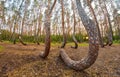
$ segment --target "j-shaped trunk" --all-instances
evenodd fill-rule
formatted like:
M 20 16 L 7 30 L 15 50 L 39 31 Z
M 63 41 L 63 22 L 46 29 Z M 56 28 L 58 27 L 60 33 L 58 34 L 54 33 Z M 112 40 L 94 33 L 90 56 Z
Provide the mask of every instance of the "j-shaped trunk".
M 87 51 L 89 51 L 87 56 L 84 58 L 78 61 L 75 61 L 70 58 L 69 57 L 66 53 L 64 49 L 61 49 L 60 51 L 60 55 L 63 60 L 66 64 L 67 65 L 71 68 L 77 70 L 81 71 L 86 69 L 90 67 L 96 60 L 98 55 L 99 45 L 99 41 L 98 37 L 97 28 L 94 22 L 88 17 L 83 8 L 81 4 L 80 0 L 76 0 L 76 3 L 79 15 L 81 19 L 86 30 L 88 34 L 89 40 L 89 50 Z
M 46 33 L 45 40 L 45 51 L 46 52 L 42 53 L 41 57 L 46 58 L 48 56 L 50 49 L 50 19 L 46 21 L 44 25 L 45 25 L 45 33 L 46 31 L 45 35 Z
M 49 8 L 45 11 L 45 24 L 44 22 L 45 28 L 45 36 L 46 34 L 45 39 L 45 51 L 40 55 L 42 58 L 46 58 L 49 54 L 50 50 L 50 42 L 51 44 L 50 37 L 50 20 L 52 11 L 56 3 L 56 0 L 54 0 L 54 2 L 51 8 L 47 7 Z

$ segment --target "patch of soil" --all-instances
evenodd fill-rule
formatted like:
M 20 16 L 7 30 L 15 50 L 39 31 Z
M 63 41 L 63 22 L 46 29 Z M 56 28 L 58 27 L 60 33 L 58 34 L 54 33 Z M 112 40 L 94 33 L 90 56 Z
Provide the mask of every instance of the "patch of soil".
M 44 45 L 38 45 L 32 44 L 25 46 L 24 46 L 20 44 L 16 44 L 16 45 L 4 43 L 0 43 L 0 45 L 4 47 L 4 52 L 3 50 L 0 54 L 0 77 L 120 77 L 120 49 L 119 51 L 120 45 L 114 45 L 110 47 L 108 46 L 104 48 L 100 48 L 99 53 L 98 59 L 96 61 L 94 65 L 93 65 L 88 69 L 82 72 L 73 70 L 65 65 L 63 61 L 60 59 L 59 54 L 59 50 L 58 46 L 51 47 L 51 50 L 49 55 L 47 59 L 44 60 L 38 55 L 42 52 L 40 51 L 44 51 Z M 66 46 L 65 50 L 72 59 L 77 60 L 78 60 L 86 56 L 88 51 L 88 47 L 80 47 L 77 49 L 73 49 L 69 47 L 71 46 Z

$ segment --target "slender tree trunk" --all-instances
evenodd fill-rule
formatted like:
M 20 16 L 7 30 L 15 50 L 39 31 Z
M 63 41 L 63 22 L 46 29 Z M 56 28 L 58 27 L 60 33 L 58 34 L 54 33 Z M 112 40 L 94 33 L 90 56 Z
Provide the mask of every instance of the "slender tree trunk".
M 92 8 L 90 0 L 87 0 L 88 5 L 93 16 L 96 27 L 97 25 L 97 29 L 99 40 L 99 44 L 102 46 L 100 47 L 104 47 L 103 39 L 102 39 L 99 26 L 95 13 L 93 7 Z
M 101 3 L 102 5 L 101 0 L 98 0 L 99 2 L 100 7 L 104 15 L 104 19 L 105 17 L 104 22 L 105 27 L 104 30 L 104 34 L 107 41 L 106 44 L 103 45 L 106 46 L 108 45 L 110 40 L 108 40 L 112 37 L 110 36 L 109 38 L 109 34 L 112 34 L 110 33 L 109 32 L 109 27 L 108 29 L 109 24 L 108 26 L 107 14 L 102 7 Z
M 15 32 L 16 26 L 16 20 L 15 23 L 13 27 L 13 31 L 12 36 L 13 44 L 16 44 L 16 36 Z
M 18 38 L 21 44 L 26 45 L 28 44 L 24 43 L 22 39 L 23 35 L 23 31 L 25 18 L 26 13 L 24 13 L 24 16 L 22 20 L 22 24 L 21 27 L 22 25 L 20 36 L 19 34 Z
M 1 24 L 0 27 L 0 42 L 2 42 L 2 33 Z
M 62 13 L 62 24 L 63 36 L 63 42 L 61 46 L 61 48 L 64 48 L 66 44 L 67 40 L 66 41 L 66 36 L 64 24 L 64 7 L 63 0 L 60 0 L 61 4 L 62 11 L 61 15 Z
M 40 17 L 39 15 L 38 22 L 38 28 L 36 36 L 36 42 L 39 46 L 40 45 L 39 40 L 39 33 L 41 35 L 40 31 L 41 33 L 41 25 L 40 21 L 41 23 Z
M 107 25 L 109 26 L 108 33 L 108 37 L 109 45 L 110 47 L 113 43 L 113 35 L 112 26 L 110 20 L 110 16 L 107 9 L 105 2 L 103 1 L 104 4 L 105 14 L 107 22 Z
M 116 21 L 117 28 L 118 32 L 119 40 L 120 38 L 120 20 L 119 22 L 120 17 L 117 17 L 115 21 Z
M 0 42 L 4 42 L 2 41 L 2 37 L 1 34 L 2 36 L 1 32 L 2 28 L 1 30 L 2 24 L 6 23 L 5 22 L 5 18 L 4 13 L 4 6 L 5 2 L 3 1 L 1 1 L 0 9 L 0 13 L 2 10 L 2 14 L 1 12 L 0 17 L 3 17 L 1 18 L 2 20 L 2 21 L 0 25 Z
M 60 52 L 61 57 L 66 64 L 67 65 L 71 68 L 75 69 L 76 70 L 80 70 L 81 71 L 88 68 L 96 61 L 98 54 L 99 46 L 99 42 L 97 30 L 97 27 L 96 27 L 94 22 L 88 17 L 83 8 L 81 4 L 80 0 L 76 0 L 77 10 L 78 8 L 79 16 L 80 16 L 84 26 L 88 34 L 89 38 L 89 51 L 87 57 L 81 60 L 77 61 L 75 61 L 70 58 L 69 57 L 66 53 L 64 49 L 61 49 Z
M 48 8 L 45 12 L 45 21 L 44 26 L 45 24 L 45 32 L 46 30 L 45 34 L 46 32 L 45 41 L 45 52 L 44 52 L 40 55 L 42 58 L 46 58 L 49 54 L 50 48 L 50 42 L 51 44 L 50 39 L 50 20 L 52 11 L 56 3 L 56 0 L 54 0 L 54 2 L 51 8 Z
M 72 0 L 73 13 L 74 23 L 73 30 L 73 34 L 72 38 L 75 44 L 75 46 L 73 47 L 72 45 L 72 49 L 73 48 L 77 49 L 78 47 L 78 43 L 75 37 L 75 33 L 76 29 L 75 31 L 76 24 L 76 20 L 75 13 L 74 4 Z

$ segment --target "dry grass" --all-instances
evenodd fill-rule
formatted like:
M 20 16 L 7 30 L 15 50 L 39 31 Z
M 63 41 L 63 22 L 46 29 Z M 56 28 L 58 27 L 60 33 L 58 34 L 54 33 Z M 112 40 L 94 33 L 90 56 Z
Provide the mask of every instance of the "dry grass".
M 52 46 L 50 53 L 47 59 L 43 60 L 43 59 L 39 57 L 40 52 L 43 51 L 44 51 L 44 46 L 43 44 L 39 46 L 34 44 L 30 44 L 26 46 L 24 46 L 20 44 L 15 45 L 6 43 L 1 43 L 0 45 L 4 47 L 4 52 L 1 52 L 0 55 L 0 77 L 120 77 L 120 49 L 119 51 L 120 45 L 114 45 L 111 47 L 100 48 L 99 53 L 98 59 L 97 60 L 93 66 L 92 66 L 88 69 L 82 72 L 73 70 L 66 66 L 63 62 L 59 57 L 59 51 L 58 44 L 54 46 Z M 86 56 L 87 54 L 88 49 L 87 45 L 83 46 L 79 46 L 79 48 L 77 49 L 72 49 L 69 47 L 73 44 L 68 44 L 65 49 L 66 51 L 72 59 L 77 60 L 78 60 Z

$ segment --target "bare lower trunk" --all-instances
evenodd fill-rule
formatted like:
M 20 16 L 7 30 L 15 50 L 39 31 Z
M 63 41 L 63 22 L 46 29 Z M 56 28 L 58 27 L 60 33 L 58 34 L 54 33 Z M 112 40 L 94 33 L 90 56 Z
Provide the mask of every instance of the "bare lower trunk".
M 62 24 L 63 36 L 63 42 L 61 46 L 61 48 L 64 48 L 66 44 L 66 35 L 64 25 L 64 9 L 63 0 L 60 0 L 61 4 L 62 12 Z
M 1 24 L 0 26 L 0 42 L 2 42 L 2 37 L 1 34 L 2 36 L 1 28 Z
M 14 45 L 15 43 L 16 45 L 16 37 L 15 30 L 15 26 L 14 24 L 13 32 L 11 37 Z
M 110 17 L 106 6 L 105 2 L 103 1 L 105 9 L 105 13 L 107 22 L 107 25 L 109 26 L 108 33 L 108 37 L 109 45 L 110 47 L 113 43 L 113 35 L 112 26 L 110 21 Z
M 71 48 L 77 49 L 78 47 L 78 43 L 74 35 L 72 36 L 74 37 L 72 37 L 75 44 L 74 48 L 72 45 Z
M 120 28 L 118 23 L 118 34 L 120 40 Z
M 99 40 L 99 45 L 100 43 L 101 47 L 104 47 L 103 41 L 101 35 L 99 26 L 95 13 L 90 1 L 88 0 L 87 1 L 88 5 L 93 16 L 95 23 L 95 24 L 97 28 Z
M 46 34 L 45 39 L 45 52 L 41 54 L 41 57 L 46 58 L 48 56 L 50 49 L 50 18 L 47 18 L 48 20 L 47 19 L 44 25 L 45 25 L 45 30 Z
M 22 37 L 23 36 L 19 36 L 18 38 L 21 44 L 23 45 L 27 45 L 27 44 L 23 42 Z
M 13 38 L 13 44 L 16 44 L 16 35 L 14 33 Z
M 81 5 L 80 0 L 76 0 L 77 8 L 79 13 L 79 17 L 80 16 L 84 26 L 88 34 L 89 38 L 89 51 L 87 57 L 84 58 L 84 59 L 77 61 L 75 61 L 70 58 L 69 57 L 66 53 L 64 49 L 61 49 L 60 51 L 60 55 L 63 60 L 66 64 L 67 65 L 71 68 L 73 69 L 82 71 L 83 70 L 90 67 L 96 60 L 98 55 L 99 46 L 99 42 L 98 38 L 97 29 L 95 24 L 87 15 Z
M 50 37 L 50 19 L 52 11 L 56 3 L 56 0 L 54 0 L 54 2 L 51 8 L 47 7 L 49 8 L 45 11 L 45 24 L 44 22 L 45 28 L 45 34 L 46 32 L 45 41 L 45 51 L 40 55 L 42 58 L 46 58 L 49 54 L 50 50 L 50 42 L 51 44 Z
M 66 36 L 63 36 L 63 41 L 61 47 L 62 48 L 64 48 L 66 44 Z
M 76 32 L 75 28 L 76 26 L 76 22 L 75 11 L 74 12 L 75 8 L 74 10 L 74 4 L 72 0 L 73 10 L 73 15 L 74 21 L 73 34 L 73 38 L 72 36 L 73 41 L 75 44 L 75 46 L 73 47 L 72 45 L 72 49 L 73 48 L 77 49 L 78 47 L 78 43 L 75 37 L 75 30 Z

